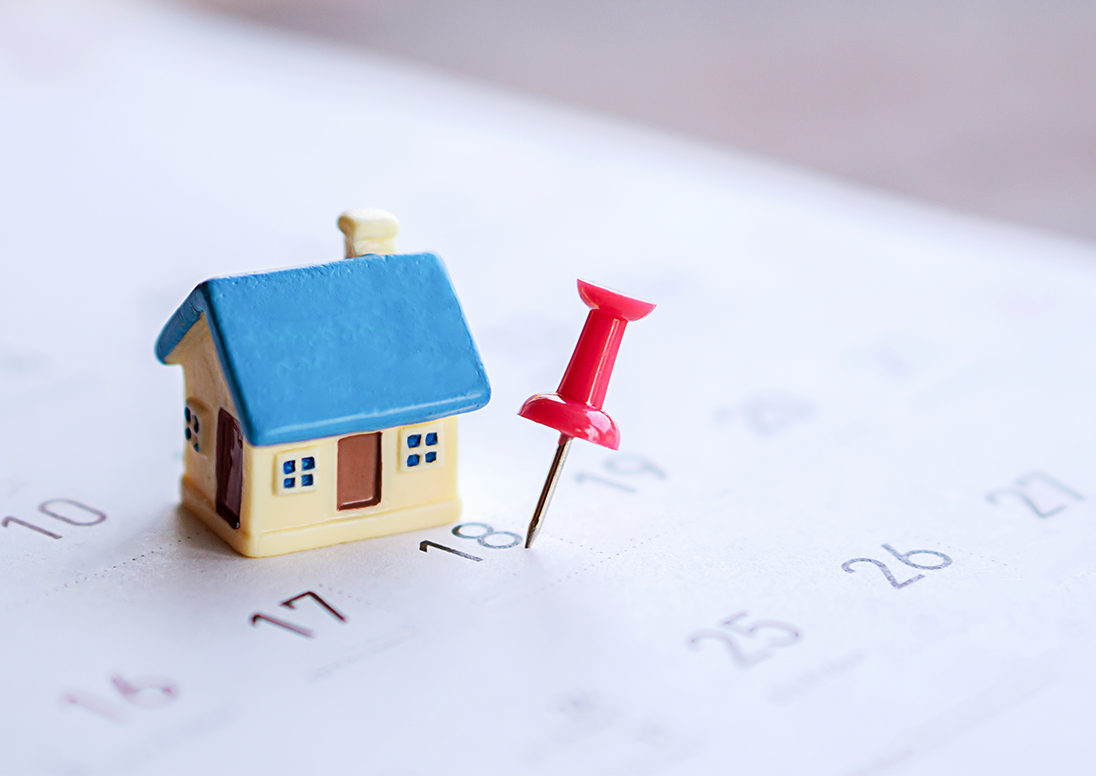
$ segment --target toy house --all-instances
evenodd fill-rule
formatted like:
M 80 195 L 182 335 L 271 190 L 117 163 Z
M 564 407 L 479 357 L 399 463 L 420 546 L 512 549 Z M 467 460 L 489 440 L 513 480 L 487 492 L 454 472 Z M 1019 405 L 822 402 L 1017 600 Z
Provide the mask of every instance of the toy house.
M 257 558 L 445 524 L 459 518 L 457 414 L 483 407 L 491 397 L 487 376 L 443 262 L 434 254 L 393 255 L 396 220 L 382 211 L 351 211 L 338 220 L 346 236 L 347 258 L 332 263 L 208 280 L 196 288 L 165 325 L 155 349 L 161 363 L 183 365 L 185 385 L 183 503 L 240 553 Z

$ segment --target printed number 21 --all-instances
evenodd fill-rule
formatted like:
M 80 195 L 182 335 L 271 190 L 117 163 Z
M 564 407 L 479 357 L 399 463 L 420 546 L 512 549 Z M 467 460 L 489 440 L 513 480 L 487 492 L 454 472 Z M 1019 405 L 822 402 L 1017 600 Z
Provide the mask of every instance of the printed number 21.
M 1067 508 L 1069 501 L 1080 501 L 1084 500 L 1082 495 L 1058 481 L 1041 472 L 1033 472 L 1014 480 L 1015 487 L 995 490 L 985 496 L 990 503 L 998 505 L 1002 496 L 1008 496 L 1023 503 L 1039 518 L 1046 518 L 1057 514 Z

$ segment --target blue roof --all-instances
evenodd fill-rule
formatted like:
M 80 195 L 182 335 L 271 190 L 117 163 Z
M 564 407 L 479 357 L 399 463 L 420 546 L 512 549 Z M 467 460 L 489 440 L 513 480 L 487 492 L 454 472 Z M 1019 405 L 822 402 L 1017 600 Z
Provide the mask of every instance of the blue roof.
M 428 254 L 368 256 L 324 264 L 242 276 L 211 279 L 197 286 L 164 327 L 156 346 L 156 355 L 163 363 L 200 316 L 205 315 L 246 439 L 253 445 L 287 444 L 323 437 L 378 430 L 433 419 L 480 408 L 489 402 L 491 387 L 444 264 L 436 255 Z

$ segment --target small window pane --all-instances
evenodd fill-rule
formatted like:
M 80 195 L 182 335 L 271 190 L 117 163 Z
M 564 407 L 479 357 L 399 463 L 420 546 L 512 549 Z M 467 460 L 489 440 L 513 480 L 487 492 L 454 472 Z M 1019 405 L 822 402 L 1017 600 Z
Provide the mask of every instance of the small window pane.
M 315 458 L 310 456 L 302 458 L 302 471 L 307 471 L 311 470 L 315 468 Z
M 285 478 L 283 481 L 283 488 L 288 489 L 292 489 L 295 485 L 295 478 Z
M 411 467 L 419 465 L 420 460 L 420 456 L 416 454 L 408 455 L 407 462 L 407 466 Z
M 415 434 L 407 436 L 407 446 L 410 448 L 416 448 L 420 446 L 421 442 L 421 434 Z
M 437 456 L 436 452 L 431 451 L 431 452 L 426 453 L 425 458 L 425 463 L 432 463 L 436 460 Z
M 313 486 L 313 475 L 309 474 L 304 474 L 301 478 L 301 486 L 304 487 Z
M 288 460 L 283 463 L 283 474 L 290 474 L 295 472 L 295 460 Z
M 431 432 L 426 435 L 426 446 L 433 446 L 437 444 L 438 440 L 438 436 L 436 432 Z

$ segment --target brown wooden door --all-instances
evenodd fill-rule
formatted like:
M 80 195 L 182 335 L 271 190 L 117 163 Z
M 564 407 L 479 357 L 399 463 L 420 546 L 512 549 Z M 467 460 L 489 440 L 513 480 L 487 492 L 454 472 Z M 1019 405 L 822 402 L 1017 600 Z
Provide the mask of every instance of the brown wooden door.
M 218 416 L 216 452 L 216 511 L 232 528 L 238 529 L 240 525 L 240 513 L 242 497 L 243 462 L 243 439 L 238 421 L 226 410 L 221 409 Z
M 376 505 L 381 501 L 381 468 L 380 431 L 343 438 L 339 440 L 338 447 L 337 498 L 339 510 L 355 509 Z

